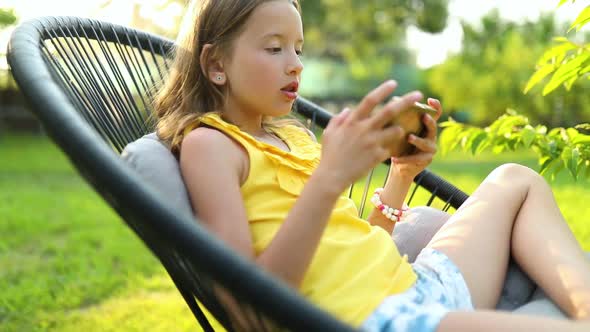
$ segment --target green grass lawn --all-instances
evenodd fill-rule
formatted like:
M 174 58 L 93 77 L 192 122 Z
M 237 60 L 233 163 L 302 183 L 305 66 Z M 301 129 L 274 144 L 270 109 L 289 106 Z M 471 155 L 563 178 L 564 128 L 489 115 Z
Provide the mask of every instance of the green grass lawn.
M 47 138 L 31 136 L 5 136 L 0 137 L 0 331 L 187 331 L 196 329 L 197 323 L 157 260 L 91 188 L 79 177 L 66 158 Z M 524 152 L 499 155 L 486 154 L 476 158 L 458 153 L 438 158 L 431 168 L 469 193 L 497 165 L 510 161 L 520 162 L 536 168 L 534 155 Z M 586 250 L 590 250 L 590 205 L 582 204 L 590 194 L 587 180 L 575 182 L 564 172 L 552 184 L 563 213 Z M 377 176 L 384 175 L 382 169 Z

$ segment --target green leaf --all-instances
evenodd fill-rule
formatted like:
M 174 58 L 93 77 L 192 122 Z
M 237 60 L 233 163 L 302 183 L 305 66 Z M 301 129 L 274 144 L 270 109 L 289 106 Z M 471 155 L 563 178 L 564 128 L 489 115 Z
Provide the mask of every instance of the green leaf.
M 496 145 L 492 147 L 492 149 L 493 153 L 498 154 L 504 151 L 506 147 L 506 145 L 504 144 L 500 145 Z
M 574 128 L 578 129 L 578 130 L 582 129 L 580 130 L 590 130 L 590 123 L 580 123 L 582 124 L 577 124 Z
M 454 126 L 450 126 L 446 128 L 441 132 L 440 136 L 439 143 L 441 150 L 441 155 L 445 155 L 456 147 L 459 142 L 459 136 L 463 130 L 463 125 L 456 125 Z
M 566 167 L 575 180 L 577 180 L 579 162 L 580 152 L 578 148 L 572 148 L 567 146 L 562 150 L 561 158 Z
M 556 164 L 557 160 L 548 158 L 542 163 L 540 171 L 539 170 L 540 175 L 546 176 L 544 175 L 549 175 L 549 172 L 554 165 Z
M 551 140 L 547 142 L 547 147 L 548 151 L 551 156 L 555 155 L 557 152 L 557 144 L 555 140 Z
M 587 73 L 590 72 L 590 65 L 587 65 L 587 66 L 583 68 L 579 71 L 579 75 L 582 75 Z
M 578 55 L 563 65 L 558 68 L 553 75 L 551 79 L 547 84 L 543 90 L 543 96 L 547 95 L 558 87 L 563 83 L 573 77 L 576 77 L 580 69 L 586 60 L 587 61 L 590 57 L 590 52 L 582 53 Z
M 472 154 L 475 155 L 478 151 L 478 149 L 482 142 L 483 142 L 487 139 L 488 135 L 485 131 L 481 130 L 471 136 L 470 143 L 470 149 Z
M 569 51 L 580 48 L 579 46 L 571 41 L 564 37 L 556 37 L 553 41 L 560 43 L 552 47 L 545 51 L 541 58 L 539 59 L 538 63 L 539 65 L 554 64 L 547 62 L 552 62 L 552 60 L 556 58 L 561 59 L 558 61 L 553 61 L 559 63 L 565 56 Z
M 548 130 L 546 126 L 542 125 L 538 125 L 536 128 L 536 133 L 541 135 L 545 135 L 547 134 L 547 130 Z
M 574 140 L 580 133 L 574 128 L 567 128 L 565 131 L 567 136 L 566 140 L 570 142 Z
M 464 128 L 464 129 L 458 136 L 458 140 L 463 151 L 465 151 L 468 149 L 470 142 L 470 138 L 472 137 L 472 133 L 476 132 L 479 128 L 471 127 L 473 128 Z
M 577 32 L 578 31 L 585 25 L 589 22 L 590 22 L 590 6 L 587 6 L 586 8 L 582 10 L 576 19 L 572 24 L 568 30 L 568 32 L 569 32 L 575 28 L 577 28 Z
M 577 136 L 572 139 L 571 143 L 575 145 L 578 144 L 590 145 L 590 135 L 582 134 L 578 134 Z
M 525 126 L 521 132 L 521 138 L 525 148 L 529 148 L 535 139 L 537 134 L 535 130 L 532 126 L 528 125 L 526 126 Z
M 551 174 L 551 179 L 552 181 L 555 180 L 556 175 L 564 169 L 564 163 L 560 162 L 557 162 L 555 165 Z
M 555 65 L 545 65 L 538 69 L 531 77 L 527 83 L 525 88 L 523 92 L 525 94 L 529 92 L 532 87 L 533 87 L 546 77 L 546 76 L 555 71 L 556 67 Z
M 577 75 L 564 82 L 564 85 L 567 91 L 570 91 L 573 85 L 579 78 L 579 76 Z
M 500 135 L 510 134 L 514 129 L 514 128 L 518 126 L 522 126 L 528 124 L 528 120 L 525 117 L 521 116 L 510 116 L 505 119 L 501 124 L 497 130 L 497 134 Z

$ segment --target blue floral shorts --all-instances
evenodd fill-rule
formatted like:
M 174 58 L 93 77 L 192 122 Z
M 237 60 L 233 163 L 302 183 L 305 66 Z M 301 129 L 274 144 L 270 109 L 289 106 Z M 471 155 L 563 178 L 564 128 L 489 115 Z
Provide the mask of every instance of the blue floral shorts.
M 465 281 L 456 265 L 442 252 L 429 248 L 425 248 L 419 254 L 412 266 L 417 275 L 417 280 L 411 288 L 402 293 L 387 297 L 360 327 L 366 331 L 393 332 L 435 332 L 437 327 L 444 315 L 450 311 L 457 311 L 474 310 L 470 294 Z

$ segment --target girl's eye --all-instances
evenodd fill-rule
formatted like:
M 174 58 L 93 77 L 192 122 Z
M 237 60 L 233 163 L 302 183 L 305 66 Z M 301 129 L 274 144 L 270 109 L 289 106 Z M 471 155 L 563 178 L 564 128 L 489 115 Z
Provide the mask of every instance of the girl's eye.
M 267 48 L 268 51 L 274 54 L 274 53 L 278 53 L 281 52 L 282 49 L 279 47 L 274 47 L 272 48 Z
M 301 57 L 302 55 L 303 57 L 303 51 L 301 50 L 296 50 L 296 54 Z

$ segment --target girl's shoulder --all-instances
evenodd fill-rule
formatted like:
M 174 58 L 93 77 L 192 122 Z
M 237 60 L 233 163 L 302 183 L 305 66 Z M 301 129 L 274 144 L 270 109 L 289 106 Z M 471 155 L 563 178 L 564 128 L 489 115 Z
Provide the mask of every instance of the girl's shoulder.
M 183 139 L 181 151 L 183 151 L 185 147 L 193 151 L 186 151 L 192 153 L 197 152 L 201 152 L 204 154 L 227 155 L 236 157 L 244 154 L 240 152 L 243 150 L 242 145 L 238 143 L 228 135 L 222 131 L 216 128 L 207 126 L 199 126 L 186 135 Z
M 219 129 L 212 127 L 202 125 L 192 130 L 184 137 L 181 147 L 181 160 L 183 155 L 188 155 L 192 156 L 191 160 L 200 163 L 227 163 L 234 166 L 240 173 L 242 179 L 247 163 L 248 156 L 242 145 L 237 142 Z

